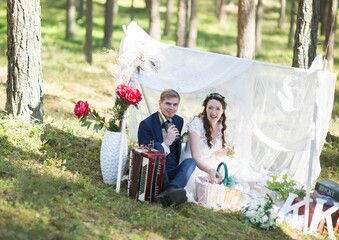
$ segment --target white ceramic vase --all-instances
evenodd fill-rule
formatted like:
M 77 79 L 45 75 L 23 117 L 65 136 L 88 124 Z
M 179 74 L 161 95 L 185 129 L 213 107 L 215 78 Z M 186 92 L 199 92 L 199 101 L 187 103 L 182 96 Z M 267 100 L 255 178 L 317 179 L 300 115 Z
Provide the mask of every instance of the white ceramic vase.
M 123 176 L 123 171 L 125 167 L 127 159 L 128 148 L 126 132 L 125 131 L 121 132 L 114 132 L 106 130 L 102 141 L 100 153 L 100 163 L 102 175 L 104 183 L 109 184 L 117 184 L 118 170 L 119 159 L 120 151 L 120 147 L 122 147 L 122 164 L 121 171 L 122 171 L 120 176 Z

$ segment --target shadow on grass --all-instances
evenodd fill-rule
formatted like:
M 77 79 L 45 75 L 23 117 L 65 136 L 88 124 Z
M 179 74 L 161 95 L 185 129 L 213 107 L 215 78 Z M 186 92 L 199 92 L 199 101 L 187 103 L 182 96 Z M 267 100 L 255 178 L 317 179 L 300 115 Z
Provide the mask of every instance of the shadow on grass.
M 41 151 L 41 155 L 13 146 L 6 136 L 0 136 L 0 179 L 3 184 L 0 189 L 0 239 L 79 239 L 90 236 L 102 239 L 96 231 L 101 228 L 108 228 L 113 224 L 112 220 L 108 225 L 107 220 L 113 216 L 108 212 L 116 212 L 115 205 L 111 203 L 115 201 L 121 204 L 126 202 L 126 196 L 115 193 L 114 188 L 103 183 L 101 177 L 99 159 L 97 149 L 100 142 L 84 138 L 80 138 L 51 126 L 47 125 L 41 138 L 44 143 Z M 129 226 L 128 222 L 121 221 L 114 226 L 123 229 Z M 97 221 L 99 226 L 89 227 L 93 221 Z M 89 151 L 82 151 L 85 147 Z M 65 159 L 69 160 L 63 163 Z M 72 175 L 67 172 L 71 171 Z
M 44 133 L 41 137 L 41 141 L 44 142 L 41 152 L 45 152 L 45 158 L 51 158 L 63 160 L 65 161 L 64 166 L 70 171 L 75 174 L 78 173 L 82 175 L 90 178 L 96 181 L 100 182 L 102 179 L 100 167 L 100 149 L 101 141 L 87 138 L 77 137 L 70 133 L 66 132 L 47 124 L 44 129 Z
M 12 145 L 6 136 L 0 137 L 1 154 L 8 157 L 4 160 L 0 160 L 0 173 L 1 179 L 6 179 L 13 183 L 12 187 L 4 186 L 5 192 L 0 192 L 7 204 L 0 206 L 0 231 L 6 230 L 5 239 L 40 239 L 44 237 L 48 239 L 78 239 L 83 237 L 97 239 L 114 239 L 129 238 L 134 235 L 146 239 L 151 236 L 158 238 L 177 239 L 182 237 L 186 239 L 225 239 L 229 237 L 236 239 L 249 239 L 253 237 L 263 239 L 289 239 L 289 237 L 279 229 L 272 231 L 259 230 L 242 224 L 240 220 L 240 215 L 236 213 L 217 212 L 189 203 L 176 207 L 163 208 L 156 204 L 141 203 L 127 197 L 125 185 L 121 188 L 121 193 L 117 194 L 114 188 L 103 183 L 101 178 L 99 158 L 100 141 L 80 137 L 47 124 L 41 137 L 43 143 L 40 154 L 25 151 Z M 31 161 L 29 166 L 26 161 Z

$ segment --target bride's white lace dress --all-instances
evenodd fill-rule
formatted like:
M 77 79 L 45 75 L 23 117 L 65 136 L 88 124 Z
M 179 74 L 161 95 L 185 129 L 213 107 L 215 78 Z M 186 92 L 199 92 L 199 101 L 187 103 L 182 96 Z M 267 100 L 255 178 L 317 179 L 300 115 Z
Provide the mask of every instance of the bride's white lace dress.
M 187 132 L 193 132 L 197 134 L 200 138 L 199 147 L 201 156 L 211 167 L 216 169 L 220 162 L 225 162 L 228 167 L 228 172 L 229 176 L 234 176 L 237 171 L 237 163 L 235 158 L 230 158 L 225 155 L 221 156 L 218 153 L 222 147 L 222 142 L 221 125 L 220 127 L 220 131 L 215 140 L 212 144 L 211 148 L 208 147 L 204 129 L 202 119 L 196 116 L 192 120 L 188 125 Z M 185 188 L 187 192 L 188 201 L 192 202 L 196 202 L 196 186 L 195 181 L 198 176 L 209 176 L 205 172 L 201 171 L 197 166 L 195 170 L 192 174 L 186 187 Z M 185 159 L 191 156 L 189 144 L 189 139 L 184 148 L 181 159 Z

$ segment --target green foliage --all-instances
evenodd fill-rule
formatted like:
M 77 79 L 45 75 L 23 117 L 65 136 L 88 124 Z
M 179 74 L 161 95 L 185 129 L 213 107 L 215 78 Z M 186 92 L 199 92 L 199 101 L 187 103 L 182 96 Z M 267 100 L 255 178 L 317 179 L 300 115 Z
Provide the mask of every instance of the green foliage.
M 276 177 L 278 176 L 272 176 L 272 180 L 267 180 L 267 184 L 268 188 L 269 189 L 278 193 L 278 197 L 274 200 L 278 202 L 280 201 L 284 201 L 288 198 L 289 194 L 290 193 L 294 193 L 298 195 L 299 197 L 303 197 L 307 194 L 303 188 L 296 188 L 296 184 L 294 180 L 288 180 L 287 178 L 287 174 L 284 174 L 281 180 Z

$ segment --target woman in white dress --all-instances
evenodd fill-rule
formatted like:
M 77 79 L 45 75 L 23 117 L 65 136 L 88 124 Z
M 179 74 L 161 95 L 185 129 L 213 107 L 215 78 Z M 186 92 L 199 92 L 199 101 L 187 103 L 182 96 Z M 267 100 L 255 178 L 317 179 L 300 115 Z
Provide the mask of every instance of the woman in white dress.
M 236 164 L 234 158 L 227 157 L 227 153 L 229 150 L 226 135 L 226 118 L 225 111 L 227 105 L 223 96 L 217 93 L 212 93 L 207 96 L 203 102 L 203 112 L 193 118 L 191 122 L 188 125 L 188 133 L 189 139 L 187 144 L 190 144 L 184 149 L 186 155 L 189 151 L 196 162 L 197 167 L 193 173 L 186 187 L 187 194 L 189 201 L 196 201 L 196 186 L 195 181 L 198 176 L 208 176 L 211 183 L 221 183 L 223 177 L 215 170 L 220 162 L 225 162 L 228 167 L 228 171 L 229 175 L 234 175 L 236 171 Z

